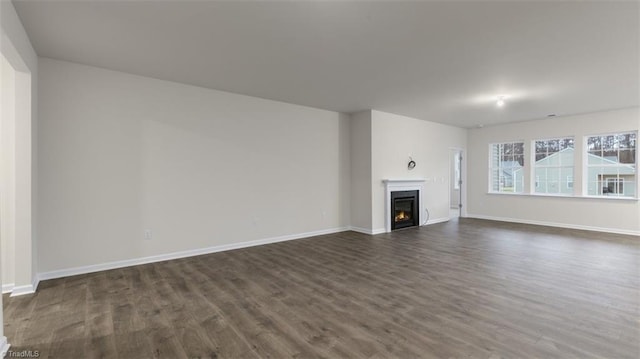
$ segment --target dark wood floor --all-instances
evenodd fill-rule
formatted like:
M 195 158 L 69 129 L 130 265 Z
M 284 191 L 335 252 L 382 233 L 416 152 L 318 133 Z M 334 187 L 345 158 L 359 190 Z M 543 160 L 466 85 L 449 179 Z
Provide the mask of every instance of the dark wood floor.
M 16 350 L 39 350 L 43 357 L 70 358 L 104 357 L 109 358 L 193 358 L 204 357 L 247 358 L 318 358 L 422 358 L 575 357 L 640 358 L 640 238 L 635 237 L 466 219 L 375 236 L 349 232 L 42 282 L 36 295 L 4 299 L 5 333 Z

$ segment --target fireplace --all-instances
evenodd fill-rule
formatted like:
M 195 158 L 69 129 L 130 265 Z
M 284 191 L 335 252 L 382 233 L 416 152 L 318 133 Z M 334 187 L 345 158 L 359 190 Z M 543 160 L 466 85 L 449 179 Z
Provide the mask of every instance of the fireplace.
M 391 230 L 393 230 L 410 227 L 417 226 L 419 225 L 419 190 L 411 190 L 409 191 L 392 191 L 390 204 L 391 206 Z
M 383 179 L 385 189 L 384 218 L 385 226 L 383 230 L 375 230 L 373 231 L 379 233 L 386 232 L 390 232 L 395 229 L 406 228 L 413 226 L 420 226 L 425 220 L 425 211 L 424 186 L 427 179 L 419 178 L 413 179 Z M 413 198 L 413 203 L 410 208 L 411 212 L 408 216 L 405 210 L 404 215 L 399 217 L 399 222 L 396 222 L 396 215 L 394 204 L 396 198 L 408 198 Z M 400 202 L 399 205 L 402 206 L 408 204 L 405 202 Z M 395 194 L 392 200 L 392 193 L 396 193 Z M 406 217 L 411 217 L 411 221 Z M 397 215 L 401 215 L 403 213 L 398 213 Z

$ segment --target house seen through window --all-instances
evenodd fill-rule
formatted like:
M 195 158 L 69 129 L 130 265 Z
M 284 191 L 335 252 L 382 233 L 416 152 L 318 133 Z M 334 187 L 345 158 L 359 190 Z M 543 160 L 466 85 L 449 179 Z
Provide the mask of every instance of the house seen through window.
M 535 157 L 534 168 L 536 181 L 534 193 L 562 194 L 573 195 L 574 156 L 574 139 L 570 137 L 551 139 L 539 140 L 533 141 Z
M 590 136 L 586 138 L 586 154 L 587 158 L 586 179 L 586 194 L 592 196 L 607 196 L 636 197 L 637 145 L 637 132 L 627 132 L 614 134 Z

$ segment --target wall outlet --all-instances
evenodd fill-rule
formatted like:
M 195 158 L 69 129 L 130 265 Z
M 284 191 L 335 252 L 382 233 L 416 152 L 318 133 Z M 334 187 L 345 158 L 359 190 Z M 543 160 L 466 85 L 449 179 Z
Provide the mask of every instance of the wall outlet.
M 144 230 L 144 239 L 147 240 L 151 240 L 152 238 L 152 231 L 148 229 L 146 230 Z

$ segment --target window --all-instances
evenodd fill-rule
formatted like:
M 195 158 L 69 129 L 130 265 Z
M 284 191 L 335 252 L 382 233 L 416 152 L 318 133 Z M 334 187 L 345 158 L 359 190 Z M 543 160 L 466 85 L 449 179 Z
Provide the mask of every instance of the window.
M 611 196 L 636 197 L 636 167 L 637 132 L 626 132 L 614 134 L 590 136 L 586 138 L 586 147 L 587 167 L 585 172 L 586 180 L 586 194 L 593 196 Z
M 490 192 L 522 193 L 524 188 L 524 142 L 509 142 L 509 143 L 490 144 Z
M 606 192 L 612 194 L 623 194 L 624 192 L 624 182 L 622 179 L 618 178 L 606 178 Z
M 563 138 L 547 139 L 534 141 L 535 156 L 534 169 L 536 180 L 535 193 L 562 194 L 573 195 L 574 150 L 574 141 L 573 137 L 565 137 Z M 571 185 L 569 185 L 569 178 L 571 178 Z M 566 185 L 562 184 L 566 181 Z

